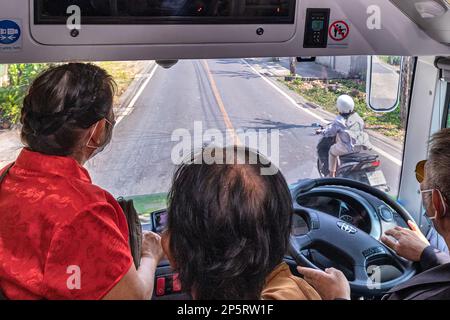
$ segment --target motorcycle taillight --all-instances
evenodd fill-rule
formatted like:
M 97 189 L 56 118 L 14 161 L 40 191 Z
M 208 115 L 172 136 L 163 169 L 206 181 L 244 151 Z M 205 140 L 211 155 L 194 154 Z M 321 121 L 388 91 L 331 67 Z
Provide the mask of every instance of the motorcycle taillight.
M 378 160 L 376 161 L 366 163 L 361 166 L 361 170 L 372 169 L 372 168 L 376 168 L 380 167 L 381 163 L 382 162 Z
M 372 168 L 373 167 L 379 167 L 381 164 L 382 163 L 378 160 L 371 163 Z

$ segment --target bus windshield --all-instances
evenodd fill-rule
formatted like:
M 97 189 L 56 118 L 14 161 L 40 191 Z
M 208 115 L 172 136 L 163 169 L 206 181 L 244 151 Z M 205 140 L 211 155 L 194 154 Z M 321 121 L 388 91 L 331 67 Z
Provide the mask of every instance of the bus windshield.
M 336 176 L 357 180 L 374 186 L 396 196 L 398 191 L 402 162 L 407 110 L 402 104 L 391 113 L 375 113 L 366 106 L 366 82 L 367 56 L 349 57 L 320 57 L 314 62 L 297 62 L 290 58 L 223 59 L 213 60 L 183 60 L 169 69 L 163 69 L 153 61 L 121 62 L 103 62 L 97 63 L 112 74 L 119 86 L 115 106 L 116 125 L 112 141 L 105 150 L 86 164 L 94 182 L 116 196 L 163 195 L 168 192 L 174 170 L 188 152 L 209 145 L 242 144 L 258 150 L 268 156 L 280 169 L 291 185 L 303 179 L 330 176 L 330 149 L 334 150 Z M 14 160 L 21 148 L 19 120 L 21 102 L 32 79 L 50 65 L 44 64 L 1 65 L 0 112 L 0 165 L 4 166 Z M 387 58 L 378 60 L 378 68 L 385 73 L 399 73 L 401 68 L 399 60 Z M 351 110 L 337 109 L 338 101 L 355 104 Z

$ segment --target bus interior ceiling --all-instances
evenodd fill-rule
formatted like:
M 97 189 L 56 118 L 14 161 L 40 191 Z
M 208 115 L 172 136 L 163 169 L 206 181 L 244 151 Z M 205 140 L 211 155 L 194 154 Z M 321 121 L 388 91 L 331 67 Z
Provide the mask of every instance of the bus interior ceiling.
M 85 61 L 175 59 L 195 59 L 286 56 L 344 56 L 353 55 L 448 56 L 450 52 L 450 5 L 448 0 L 427 0 L 431 7 L 421 7 L 416 0 L 348 0 L 340 1 L 318 0 L 295 0 L 273 1 L 268 0 L 248 1 L 203 1 L 206 7 L 199 7 L 196 11 L 185 5 L 190 1 L 160 1 L 160 6 L 150 11 L 125 9 L 123 1 L 90 0 L 67 1 L 27 0 L 0 0 L 2 7 L 0 21 L 12 21 L 20 30 L 13 44 L 0 43 L 0 63 L 48 62 L 81 60 Z M 71 4 L 78 4 L 81 9 L 81 24 L 77 27 L 71 24 L 66 9 Z M 107 3 L 114 4 L 110 9 L 103 8 Z M 216 3 L 214 8 L 208 7 L 208 3 Z M 217 7 L 219 2 L 225 7 Z M 62 8 L 55 8 L 56 4 Z

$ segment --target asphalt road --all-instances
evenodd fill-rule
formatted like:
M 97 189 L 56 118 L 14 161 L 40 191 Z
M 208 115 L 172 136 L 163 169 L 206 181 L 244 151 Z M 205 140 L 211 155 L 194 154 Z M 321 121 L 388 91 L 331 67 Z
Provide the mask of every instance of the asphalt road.
M 122 120 L 116 127 L 112 143 L 100 154 L 90 161 L 88 168 L 95 183 L 110 191 L 114 196 L 128 196 L 167 192 L 170 186 L 175 167 L 171 159 L 172 148 L 179 142 L 171 142 L 172 132 L 177 129 L 187 129 L 193 131 L 195 121 L 201 121 L 204 129 L 234 130 L 243 129 L 277 129 L 281 132 L 279 166 L 290 184 L 302 179 L 319 177 L 316 167 L 316 146 L 319 138 L 313 134 L 316 128 L 312 125 L 318 122 L 317 118 L 298 107 L 272 86 L 241 59 L 234 60 L 182 61 L 169 70 L 158 68 L 135 104 L 133 112 Z M 401 167 L 391 159 L 400 158 L 400 152 L 382 140 L 374 139 L 373 142 L 380 150 L 384 150 L 390 159 L 381 156 L 383 169 L 389 184 L 396 191 Z

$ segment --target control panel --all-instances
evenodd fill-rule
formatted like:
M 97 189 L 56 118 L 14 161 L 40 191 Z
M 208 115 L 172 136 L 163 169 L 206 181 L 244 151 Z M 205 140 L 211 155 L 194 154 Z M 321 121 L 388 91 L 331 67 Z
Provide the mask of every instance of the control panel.
M 182 291 L 181 283 L 179 279 L 179 275 L 177 274 L 167 274 L 169 275 L 165 275 L 157 276 L 156 281 L 155 287 L 155 291 L 156 297 L 161 297 L 174 294 L 180 294 Z
M 330 8 L 320 8 L 318 9 L 310 8 L 307 9 L 306 18 L 305 32 L 304 43 L 304 48 L 326 48 L 328 43 L 328 32 L 330 20 Z

